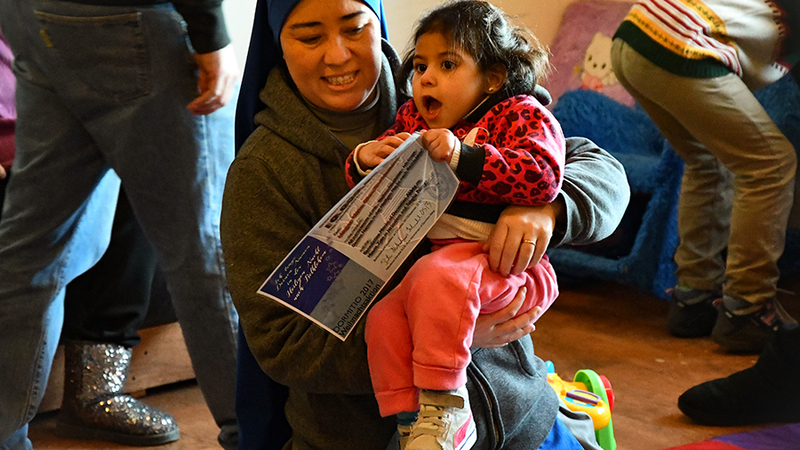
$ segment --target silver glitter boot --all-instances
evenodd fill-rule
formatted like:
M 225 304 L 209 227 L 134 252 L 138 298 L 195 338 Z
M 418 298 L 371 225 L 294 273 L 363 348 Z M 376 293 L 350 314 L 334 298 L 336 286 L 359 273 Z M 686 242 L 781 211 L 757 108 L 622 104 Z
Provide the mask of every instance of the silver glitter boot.
M 100 440 L 135 446 L 159 445 L 177 440 L 180 436 L 178 426 L 171 415 L 123 393 L 131 360 L 131 349 L 117 345 L 87 342 L 72 342 L 65 345 L 65 385 L 62 405 L 54 432 L 61 437 L 89 440 Z

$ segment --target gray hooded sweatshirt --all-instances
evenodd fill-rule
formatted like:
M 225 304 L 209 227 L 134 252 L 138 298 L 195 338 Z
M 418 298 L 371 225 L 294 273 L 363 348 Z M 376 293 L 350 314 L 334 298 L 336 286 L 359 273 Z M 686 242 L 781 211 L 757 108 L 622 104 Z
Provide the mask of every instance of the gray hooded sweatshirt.
M 265 373 L 290 389 L 285 411 L 294 434 L 287 448 L 339 450 L 385 450 L 396 428 L 394 417 L 380 418 L 370 381 L 362 319 L 344 342 L 286 307 L 256 293 L 265 279 L 310 229 L 348 190 L 344 174 L 344 162 L 350 150 L 311 113 L 282 68 L 274 68 L 260 97 L 268 107 L 256 116 L 258 128 L 243 145 L 229 172 L 223 202 L 221 233 L 230 290 L 251 350 Z M 544 440 L 554 423 L 558 408 L 557 396 L 547 383 L 545 363 L 534 355 L 532 341 L 527 337 L 498 349 L 475 349 L 468 370 L 468 390 L 479 437 L 474 449 L 536 449 Z M 592 243 L 609 235 L 617 227 L 630 197 L 624 171 L 615 159 L 586 139 L 568 139 L 565 177 L 561 193 L 566 204 L 566 218 L 553 237 L 551 245 Z M 391 61 L 398 60 L 390 52 L 383 62 L 378 133 L 393 123 L 397 104 Z

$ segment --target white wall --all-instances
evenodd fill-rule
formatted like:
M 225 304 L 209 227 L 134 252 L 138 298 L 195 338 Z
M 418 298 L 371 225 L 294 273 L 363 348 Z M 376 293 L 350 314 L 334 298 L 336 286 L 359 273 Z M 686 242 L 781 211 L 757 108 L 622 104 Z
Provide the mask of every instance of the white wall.
M 575 0 L 491 0 L 496 5 L 502 8 L 510 15 L 516 18 L 530 29 L 544 45 L 551 45 L 561 22 L 566 7 Z M 421 12 L 439 3 L 442 0 L 384 0 L 388 24 L 390 41 L 401 53 L 405 50 L 415 22 Z M 251 31 L 255 0 L 224 0 L 223 5 L 228 25 L 237 53 L 240 65 L 244 64 Z
M 514 17 L 531 30 L 544 45 L 550 45 L 556 34 L 566 7 L 575 0 L 491 0 L 493 4 L 501 8 L 508 14 Z M 383 0 L 389 22 L 389 35 L 390 41 L 402 54 L 405 50 L 415 23 L 421 12 L 432 7 L 441 2 L 440 0 Z
M 227 27 L 233 43 L 240 69 L 243 69 L 247 50 L 249 43 L 253 20 L 256 0 L 224 0 L 222 4 L 226 20 Z

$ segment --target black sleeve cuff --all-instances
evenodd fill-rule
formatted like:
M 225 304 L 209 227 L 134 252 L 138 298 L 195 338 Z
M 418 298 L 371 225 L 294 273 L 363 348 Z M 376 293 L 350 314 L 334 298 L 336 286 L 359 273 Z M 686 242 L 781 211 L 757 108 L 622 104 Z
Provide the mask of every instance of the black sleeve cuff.
M 461 152 L 456 174 L 460 180 L 477 186 L 481 179 L 483 172 L 483 168 L 486 156 L 483 148 L 479 147 L 475 147 L 467 145 L 461 142 Z
M 213 5 L 203 9 L 194 8 L 175 2 L 176 9 L 183 17 L 187 25 L 188 33 L 191 42 L 195 52 L 201 54 L 213 52 L 225 47 L 231 42 L 227 29 L 221 4 Z

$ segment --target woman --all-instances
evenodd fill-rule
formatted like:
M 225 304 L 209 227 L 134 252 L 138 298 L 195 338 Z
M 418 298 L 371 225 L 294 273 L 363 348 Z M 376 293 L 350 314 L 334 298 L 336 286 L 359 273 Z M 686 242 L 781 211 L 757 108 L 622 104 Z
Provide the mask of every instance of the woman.
M 254 116 L 258 127 L 246 141 L 228 175 L 221 225 L 229 284 L 252 354 L 271 379 L 290 387 L 285 413 L 293 431 L 289 448 L 385 448 L 396 429 L 392 419 L 380 419 L 369 378 L 363 320 L 344 342 L 294 312 L 255 293 L 258 288 L 294 245 L 348 190 L 342 172 L 346 156 L 357 143 L 374 138 L 392 123 L 398 99 L 392 74 L 399 60 L 391 47 L 380 39 L 380 3 L 351 0 L 260 2 L 255 26 L 269 22 L 268 50 L 250 48 L 250 55 L 283 55 L 283 62 L 274 59 L 261 98 L 266 108 Z M 505 311 L 478 324 L 467 384 L 480 437 L 474 448 L 538 448 L 548 436 L 570 435 L 556 420 L 558 401 L 546 382 L 544 362 L 534 356 L 530 339 L 515 340 L 532 329 L 520 327 L 520 322 L 501 323 L 516 311 Z M 523 270 L 501 247 L 508 235 L 523 237 L 523 232 L 545 237 L 553 230 L 552 244 L 593 242 L 610 234 L 618 223 L 629 197 L 621 165 L 587 140 L 572 139 L 567 142 L 567 165 L 562 193 L 555 202 L 540 209 L 506 208 L 489 240 L 495 268 L 503 274 Z M 243 96 L 240 106 L 252 100 Z M 513 331 L 497 333 L 496 328 Z M 257 67 L 265 71 L 263 61 Z

